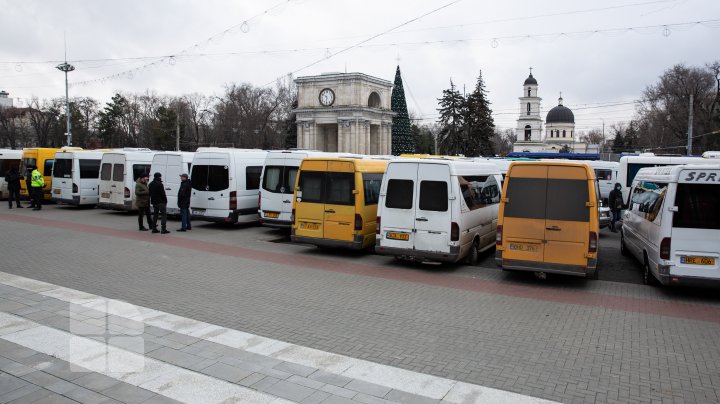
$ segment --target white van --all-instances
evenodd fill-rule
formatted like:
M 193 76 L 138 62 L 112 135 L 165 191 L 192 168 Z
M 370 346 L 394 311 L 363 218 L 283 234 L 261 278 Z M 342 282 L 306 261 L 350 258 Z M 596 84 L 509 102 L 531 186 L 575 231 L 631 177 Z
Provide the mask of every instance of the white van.
M 23 150 L 0 149 L 0 199 L 8 199 L 8 193 L 7 184 L 5 181 L 5 176 L 13 166 L 23 176 L 27 174 L 20 172 L 20 165 L 22 158 Z
M 126 148 L 119 151 L 108 152 L 104 154 L 101 161 L 99 190 L 100 194 L 98 206 L 102 208 L 128 211 L 137 210 L 134 199 L 135 183 L 141 174 L 151 174 L 150 170 L 153 157 L 156 152 L 148 149 L 136 148 Z
M 192 188 L 191 203 L 191 214 L 193 218 L 209 221 L 231 223 L 246 223 L 258 221 L 258 194 L 260 186 L 260 180 L 267 152 L 257 149 L 241 149 L 208 147 L 198 148 L 193 159 L 192 171 L 190 175 Z
M 619 163 L 613 161 L 589 160 L 588 161 L 584 161 L 594 169 L 600 192 L 600 196 L 604 206 L 608 206 L 607 201 L 610 192 L 614 188 L 614 184 L 617 182 Z
M 403 159 L 389 161 L 381 186 L 378 207 L 376 253 L 421 261 L 456 262 L 467 257 L 469 263 L 475 264 L 479 253 L 492 247 L 495 241 L 502 179 L 499 169 L 493 164 L 476 162 L 470 159 Z
M 625 255 L 632 255 L 644 265 L 644 283 L 648 284 L 657 279 L 664 285 L 673 284 L 708 284 L 714 282 L 720 285 L 720 203 L 720 165 L 693 164 L 640 169 L 635 176 L 632 186 L 630 203 L 624 214 L 621 235 L 621 252 Z
M 622 185 L 623 199 L 627 202 L 629 194 L 629 190 L 638 171 L 643 168 L 687 164 L 720 164 L 720 152 L 714 151 L 703 152 L 702 157 L 670 156 L 658 156 L 652 153 L 644 153 L 634 156 L 624 156 L 620 158 L 619 164 L 617 181 Z
M 184 152 L 169 151 L 165 152 L 157 152 L 153 157 L 151 168 L 149 174 L 151 179 L 156 172 L 161 173 L 167 199 L 167 215 L 179 215 L 180 211 L 177 205 L 177 196 L 180 185 L 180 175 L 184 173 L 189 175 L 192 165 L 193 157 L 195 153 L 191 152 Z
M 99 175 L 102 156 L 108 151 L 87 150 L 89 151 L 59 151 L 55 153 L 55 161 L 52 172 L 53 181 L 52 182 L 51 199 L 57 202 L 79 206 L 92 206 L 99 203 Z

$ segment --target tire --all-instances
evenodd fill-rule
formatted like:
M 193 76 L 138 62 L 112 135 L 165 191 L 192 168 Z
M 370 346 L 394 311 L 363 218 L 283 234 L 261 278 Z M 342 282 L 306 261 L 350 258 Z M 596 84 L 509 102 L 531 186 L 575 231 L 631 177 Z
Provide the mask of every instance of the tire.
M 473 266 L 477 265 L 478 261 L 479 253 L 478 242 L 474 241 L 470 251 L 469 252 L 467 257 L 466 258 L 466 263 L 469 265 Z
M 656 282 L 654 276 L 651 271 L 649 265 L 648 260 L 646 259 L 644 260 L 643 273 L 643 284 L 651 286 L 655 284 Z
M 620 233 L 621 235 L 620 247 L 620 251 L 621 255 L 625 256 L 629 256 L 630 255 L 625 242 L 624 237 L 624 233 L 621 229 Z

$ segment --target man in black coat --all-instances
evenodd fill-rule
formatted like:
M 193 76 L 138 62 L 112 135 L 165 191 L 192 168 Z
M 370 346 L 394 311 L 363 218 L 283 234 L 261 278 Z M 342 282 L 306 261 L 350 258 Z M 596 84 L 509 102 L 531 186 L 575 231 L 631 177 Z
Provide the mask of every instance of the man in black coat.
M 166 211 L 167 199 L 163 183 L 161 178 L 162 174 L 158 172 L 155 172 L 153 181 L 149 185 L 150 201 L 153 206 L 153 228 L 152 233 L 157 233 L 166 234 L 170 233 L 166 227 L 167 215 Z M 161 219 L 161 232 L 157 228 L 158 215 Z
M 177 196 L 178 198 L 177 205 L 180 210 L 181 222 L 181 228 L 177 231 L 184 232 L 191 229 L 190 216 L 190 212 L 191 186 L 187 174 L 184 173 L 179 176 L 181 181 Z
M 615 225 L 621 218 L 621 211 L 626 208 L 623 199 L 622 191 L 622 187 L 620 183 L 616 183 L 613 190 L 609 194 L 608 199 L 608 203 L 611 210 L 611 219 L 610 230 L 613 232 L 617 232 Z
M 9 209 L 12 209 L 13 199 L 16 201 L 17 208 L 23 208 L 20 202 L 20 193 L 21 185 L 20 181 L 24 178 L 19 173 L 15 167 L 11 167 L 9 172 L 5 176 L 5 180 L 7 184 L 8 190 L 8 199 Z

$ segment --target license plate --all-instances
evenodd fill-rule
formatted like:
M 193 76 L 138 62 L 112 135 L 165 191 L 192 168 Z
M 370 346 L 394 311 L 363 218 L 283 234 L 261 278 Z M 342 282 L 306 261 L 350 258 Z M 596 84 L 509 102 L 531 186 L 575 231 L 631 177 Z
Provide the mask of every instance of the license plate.
M 101 192 L 101 197 L 107 199 L 111 198 L 110 197 L 110 193 L 108 192 L 103 192 L 102 194 Z
M 510 243 L 509 245 L 509 249 L 513 251 L 535 252 L 539 251 L 539 247 L 535 245 L 529 244 L 522 244 Z
M 715 265 L 715 257 L 691 256 L 681 256 L 680 259 L 682 264 L 693 265 Z
M 319 230 L 320 226 L 320 224 L 319 223 L 301 222 L 300 223 L 300 229 L 311 230 Z
M 269 218 L 277 218 L 279 217 L 279 213 L 277 212 L 264 212 L 264 217 Z
M 59 189 L 54 189 L 53 192 L 53 194 L 61 194 L 61 190 Z
M 203 210 L 192 210 L 192 215 L 201 216 L 203 216 L 205 213 L 205 211 Z
M 408 241 L 409 239 L 409 233 L 395 232 L 387 232 L 386 234 L 386 238 L 389 239 L 395 240 Z

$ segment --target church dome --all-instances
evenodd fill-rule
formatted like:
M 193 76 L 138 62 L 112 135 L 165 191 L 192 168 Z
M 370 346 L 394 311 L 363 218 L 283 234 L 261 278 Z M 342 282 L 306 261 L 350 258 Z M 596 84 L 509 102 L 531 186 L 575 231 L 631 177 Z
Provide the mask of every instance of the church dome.
M 546 117 L 546 123 L 570 123 L 574 124 L 574 115 L 572 111 L 568 108 L 562 105 L 563 100 L 561 96 L 559 99 L 559 105 L 551 109 L 548 113 Z
M 524 82 L 524 85 L 538 85 L 537 81 L 533 76 L 531 72 L 529 76 Z

